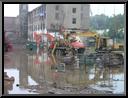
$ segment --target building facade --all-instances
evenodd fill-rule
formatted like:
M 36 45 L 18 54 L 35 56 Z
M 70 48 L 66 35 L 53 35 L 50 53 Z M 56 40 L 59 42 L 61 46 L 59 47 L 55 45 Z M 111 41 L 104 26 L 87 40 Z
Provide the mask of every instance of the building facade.
M 88 31 L 89 29 L 89 21 L 90 5 L 88 4 L 43 4 L 40 6 L 28 13 L 28 38 L 31 39 L 33 38 L 33 32 L 36 31 L 42 31 L 46 28 L 49 32 L 59 31 L 62 27 L 66 29 L 67 30 L 73 30 L 71 29 L 77 30 Z
M 28 39 L 33 39 L 33 32 L 38 31 L 43 31 L 46 26 L 46 4 L 42 4 L 42 5 L 29 12 L 28 13 Z
M 65 4 L 63 5 L 64 7 L 64 21 L 63 26 L 68 29 L 78 29 L 85 30 L 85 31 L 89 29 L 89 11 L 90 13 L 89 9 L 90 11 L 90 6 L 87 4 Z
M 4 20 L 4 29 L 5 31 L 9 31 L 20 32 L 20 37 L 25 39 L 29 39 L 33 40 L 33 32 L 38 31 L 42 31 L 46 28 L 48 32 L 51 32 L 60 31 L 60 30 L 62 27 L 66 29 L 66 30 L 70 30 L 74 29 L 78 30 L 82 30 L 86 31 L 89 30 L 89 21 L 90 5 L 88 4 L 40 4 L 42 5 L 38 7 L 29 12 L 28 11 L 28 4 L 20 4 L 19 7 L 19 16 L 15 17 L 9 17 L 11 18 L 5 17 Z

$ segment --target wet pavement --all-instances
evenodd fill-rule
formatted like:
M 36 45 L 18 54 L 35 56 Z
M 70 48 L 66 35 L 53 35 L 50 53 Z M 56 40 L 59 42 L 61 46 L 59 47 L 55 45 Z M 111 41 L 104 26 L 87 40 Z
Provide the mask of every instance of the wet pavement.
M 47 49 L 41 50 L 38 53 L 26 50 L 24 46 L 20 46 L 19 48 L 15 48 L 12 52 L 5 53 L 4 60 L 4 72 L 7 72 L 8 77 L 14 77 L 14 81 L 4 81 L 4 90 L 5 94 L 124 94 L 124 67 L 123 65 L 115 66 L 111 67 L 107 66 L 100 67 L 94 63 L 94 64 L 89 65 L 84 61 L 87 61 L 85 57 L 79 56 L 79 60 L 77 55 L 77 57 L 67 57 L 69 56 L 61 57 L 52 55 L 48 55 Z

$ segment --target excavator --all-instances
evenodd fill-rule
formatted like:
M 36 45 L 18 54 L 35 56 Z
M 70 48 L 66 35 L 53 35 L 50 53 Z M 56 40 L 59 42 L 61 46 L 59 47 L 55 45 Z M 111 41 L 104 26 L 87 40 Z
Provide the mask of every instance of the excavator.
M 78 34 L 78 35 L 84 43 L 86 46 L 86 52 L 85 50 L 86 54 L 87 54 L 91 57 L 95 58 L 96 59 L 100 59 L 101 62 L 104 63 L 111 65 L 123 65 L 124 63 L 124 48 L 122 44 L 113 43 L 113 40 L 112 39 L 108 37 L 104 37 L 100 36 L 97 32 L 82 32 Z
M 111 50 L 116 51 L 114 50 L 123 51 L 123 47 L 124 49 L 123 45 L 118 43 L 114 44 L 112 39 L 108 37 L 105 37 L 101 36 L 96 32 L 82 32 L 77 35 L 80 37 L 80 38 L 84 43 L 85 44 L 87 45 L 85 46 L 92 47 L 97 51 L 109 50 L 107 49 Z
M 59 35 L 62 37 L 57 36 L 59 37 L 54 36 L 49 33 L 46 34 L 48 39 L 50 42 L 49 51 L 53 54 L 60 53 L 61 55 L 65 55 L 71 53 L 73 55 L 75 55 L 77 53 L 84 53 L 85 49 L 85 46 L 82 41 L 81 42 L 77 36 L 75 31 L 71 31 L 73 32 L 65 32 L 62 34 Z

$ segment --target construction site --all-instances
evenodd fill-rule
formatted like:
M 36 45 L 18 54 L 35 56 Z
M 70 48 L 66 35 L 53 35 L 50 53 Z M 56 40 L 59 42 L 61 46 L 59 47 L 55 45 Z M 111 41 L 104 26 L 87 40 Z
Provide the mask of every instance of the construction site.
M 33 11 L 28 11 L 28 4 L 19 4 L 19 15 L 13 19 L 15 19 L 15 29 L 12 29 L 12 23 L 9 27 L 9 19 L 13 18 L 4 17 L 4 40 L 4 88 L 4 94 L 83 94 L 87 95 L 88 94 L 92 95 L 97 94 L 124 94 L 125 90 L 125 81 L 124 77 L 125 71 L 124 69 L 125 63 L 124 42 L 124 37 L 122 41 L 118 41 L 116 33 L 119 30 L 115 30 L 112 36 L 106 36 L 102 35 L 96 31 L 90 29 L 90 23 L 91 19 L 90 12 L 90 4 L 42 4 L 38 7 L 32 10 Z M 116 18 L 115 21 L 116 24 Z

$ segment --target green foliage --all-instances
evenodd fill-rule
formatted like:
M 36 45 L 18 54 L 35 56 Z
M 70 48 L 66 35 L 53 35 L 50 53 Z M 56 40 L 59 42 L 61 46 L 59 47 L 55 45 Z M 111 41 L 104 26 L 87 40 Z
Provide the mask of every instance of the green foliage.
M 106 16 L 104 14 L 98 15 L 92 16 L 90 21 L 92 22 L 90 24 L 92 28 L 97 30 L 101 30 L 106 28 L 107 20 L 108 20 L 108 16 Z
M 108 29 L 108 31 L 106 31 L 101 35 L 112 38 L 116 38 L 117 41 L 120 42 L 124 39 L 124 17 L 125 19 L 124 15 L 122 15 L 120 14 L 113 17 L 109 17 L 102 14 L 103 15 L 96 15 L 91 17 L 91 19 L 90 23 L 91 21 L 90 25 L 91 29 L 96 30 L 104 30 Z

